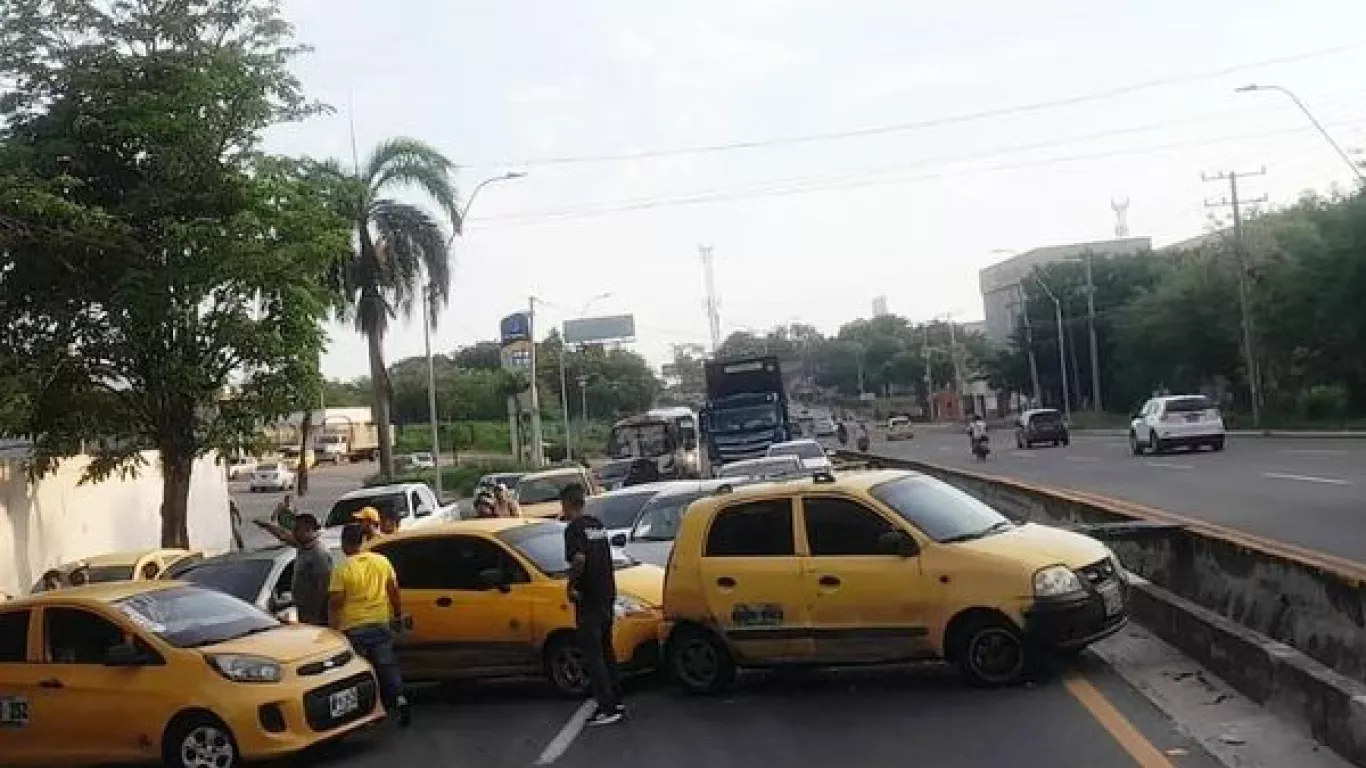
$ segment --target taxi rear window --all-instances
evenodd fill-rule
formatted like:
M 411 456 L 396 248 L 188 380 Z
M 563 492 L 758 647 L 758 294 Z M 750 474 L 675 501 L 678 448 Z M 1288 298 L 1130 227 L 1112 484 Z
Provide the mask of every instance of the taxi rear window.
M 772 499 L 739 504 L 720 510 L 711 524 L 706 543 L 705 557 L 741 557 L 790 556 L 794 554 L 792 508 L 790 499 Z
M 27 658 L 28 631 L 31 611 L 23 610 L 0 614 L 0 663 L 23 663 Z

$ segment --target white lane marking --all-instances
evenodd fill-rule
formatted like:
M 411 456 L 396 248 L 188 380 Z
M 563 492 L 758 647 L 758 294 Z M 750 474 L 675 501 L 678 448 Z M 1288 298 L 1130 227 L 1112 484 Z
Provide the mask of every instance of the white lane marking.
M 1146 461 L 1143 462 L 1145 466 L 1179 470 L 1192 470 L 1195 468 L 1191 465 L 1158 461 Z
M 1066 456 L 1065 460 L 1078 463 L 1092 463 L 1101 461 L 1100 457 L 1088 456 Z
M 1323 484 L 1343 486 L 1350 486 L 1355 484 L 1351 481 L 1333 478 L 1320 477 L 1285 473 L 1264 472 L 1261 476 L 1272 479 L 1278 479 Z
M 948 446 L 940 446 L 938 449 L 939 452 L 944 453 L 950 453 L 953 449 Z
M 574 712 L 559 732 L 544 749 L 534 764 L 538 766 L 550 765 L 557 761 L 568 749 L 583 730 L 596 705 L 594 700 L 590 699 L 583 702 L 579 708 Z
M 1278 452 L 1287 455 L 1328 456 L 1346 456 L 1349 451 L 1338 449 L 1283 449 Z

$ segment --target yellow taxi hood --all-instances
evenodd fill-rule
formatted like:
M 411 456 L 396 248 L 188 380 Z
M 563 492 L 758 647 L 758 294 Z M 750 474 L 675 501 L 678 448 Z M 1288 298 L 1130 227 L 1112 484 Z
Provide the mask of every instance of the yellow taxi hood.
M 270 631 L 244 637 L 200 648 L 205 654 L 239 654 L 260 656 L 283 663 L 290 663 L 332 652 L 338 652 L 348 647 L 343 638 L 333 631 L 325 628 L 302 624 L 289 624 Z
M 562 510 L 560 502 L 556 500 L 531 504 L 519 504 L 520 512 L 521 516 L 527 518 L 536 518 L 557 519 L 561 516 Z
M 659 567 L 647 564 L 640 564 L 615 571 L 615 577 L 618 593 L 624 596 L 628 595 L 642 600 L 654 607 L 662 607 L 665 571 Z
M 1013 560 L 1036 569 L 1051 565 L 1061 564 L 1074 569 L 1097 562 L 1108 555 L 1106 548 L 1098 541 L 1085 535 L 1048 526 L 1028 523 L 1005 532 L 949 546 L 983 555 Z

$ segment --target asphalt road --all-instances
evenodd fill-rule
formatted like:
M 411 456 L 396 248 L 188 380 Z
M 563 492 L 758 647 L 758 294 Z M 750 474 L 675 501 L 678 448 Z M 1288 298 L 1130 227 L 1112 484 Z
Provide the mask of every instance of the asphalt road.
M 1139 503 L 1366 564 L 1366 440 L 1245 437 L 1230 435 L 1224 452 L 1178 450 L 1158 456 L 1132 456 L 1124 436 L 1074 435 L 1070 446 L 1017 450 L 1012 431 L 992 432 L 993 453 L 984 465 L 973 460 L 965 433 L 947 428 L 919 428 L 913 440 L 885 443 L 876 438 L 871 451 L 891 456 L 915 458 L 947 466 L 970 468 L 1033 483 L 1083 491 Z
M 301 511 L 315 514 L 322 520 L 333 504 L 341 495 L 361 486 L 365 478 L 377 472 L 378 465 L 372 461 L 332 466 L 324 465 L 313 468 L 309 474 L 309 494 L 303 498 L 295 494 L 296 507 Z M 254 520 L 266 520 L 285 494 L 280 492 L 250 492 L 247 479 L 231 482 L 229 488 L 232 499 L 236 502 L 244 520 L 242 531 L 245 544 L 249 549 L 274 543 L 274 539 L 250 522 Z
M 407 732 L 388 726 L 312 753 L 303 763 L 321 768 L 385 768 L 391 765 L 465 765 L 487 767 L 549 765 L 582 768 L 622 766 L 664 768 L 781 766 L 785 768 L 924 765 L 978 767 L 1001 765 L 1046 768 L 1132 766 L 1211 768 L 1220 764 L 1110 670 L 1088 658 L 1071 674 L 1025 687 L 994 691 L 967 689 L 953 672 L 937 667 L 789 673 L 742 678 L 742 687 L 724 697 L 687 697 L 656 681 L 638 682 L 628 689 L 629 718 L 617 725 L 578 730 L 574 727 L 587 711 L 581 703 L 556 699 L 541 685 L 468 685 L 452 690 L 432 689 L 416 697 L 415 723 Z

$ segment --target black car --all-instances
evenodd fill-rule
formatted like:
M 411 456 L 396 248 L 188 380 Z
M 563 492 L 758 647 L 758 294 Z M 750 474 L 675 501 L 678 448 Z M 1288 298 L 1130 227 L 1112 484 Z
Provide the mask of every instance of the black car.
M 1016 424 L 1016 443 L 1019 448 L 1030 448 L 1039 443 L 1050 443 L 1055 446 L 1070 444 L 1070 436 L 1068 427 L 1062 413 L 1055 409 L 1035 409 L 1021 413 Z

